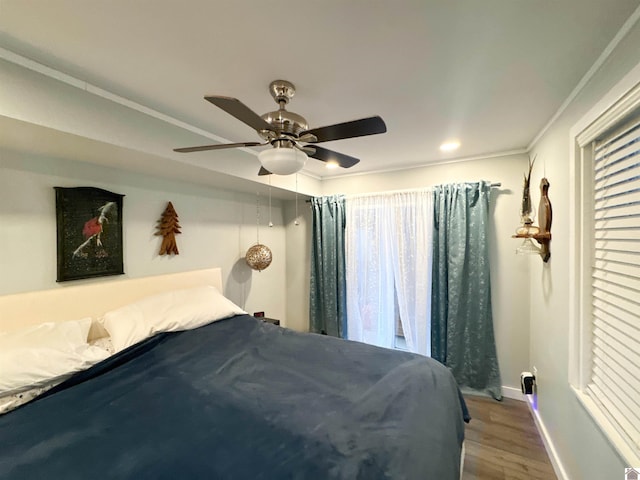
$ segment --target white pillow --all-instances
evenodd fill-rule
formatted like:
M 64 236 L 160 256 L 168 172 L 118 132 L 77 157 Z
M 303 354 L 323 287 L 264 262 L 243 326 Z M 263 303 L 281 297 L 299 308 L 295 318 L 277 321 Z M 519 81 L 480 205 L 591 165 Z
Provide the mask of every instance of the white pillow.
M 0 396 L 17 393 L 35 387 L 44 386 L 53 382 L 60 382 L 76 372 L 83 370 L 108 357 L 108 352 L 100 348 L 91 346 L 86 342 L 91 323 L 90 317 L 78 321 L 52 322 L 45 323 L 19 331 L 0 334 Z
M 208 286 L 173 291 L 148 297 L 107 313 L 99 320 L 109 333 L 116 352 L 120 351 L 151 336 L 161 332 L 177 331 L 193 329 L 218 320 L 246 312 L 222 295 L 215 287 Z

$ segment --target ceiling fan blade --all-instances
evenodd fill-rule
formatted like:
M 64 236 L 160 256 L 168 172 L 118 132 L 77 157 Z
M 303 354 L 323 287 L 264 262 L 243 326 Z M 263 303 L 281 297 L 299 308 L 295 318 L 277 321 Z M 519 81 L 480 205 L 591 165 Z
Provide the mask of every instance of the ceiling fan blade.
M 340 167 L 347 168 L 351 167 L 359 163 L 360 159 L 351 156 L 333 151 L 319 146 L 313 145 L 311 148 L 315 149 L 315 153 L 307 155 L 310 157 L 324 162 L 336 162 Z
M 273 174 L 272 173 L 263 167 L 261 167 L 258 174 L 260 176 L 269 175 Z
M 380 116 L 374 116 L 372 117 L 311 129 L 300 133 L 300 136 L 311 134 L 317 137 L 317 142 L 324 142 L 343 139 L 384 133 L 387 131 L 385 123 Z
M 249 142 L 244 142 L 240 143 L 222 144 L 217 144 L 201 146 L 178 148 L 174 149 L 175 152 L 184 153 L 222 149 L 241 147 L 251 147 L 267 145 L 269 143 Z
M 264 130 L 274 131 L 273 127 L 256 113 L 237 99 L 229 97 L 219 96 L 204 96 L 205 99 L 254 129 L 257 131 Z

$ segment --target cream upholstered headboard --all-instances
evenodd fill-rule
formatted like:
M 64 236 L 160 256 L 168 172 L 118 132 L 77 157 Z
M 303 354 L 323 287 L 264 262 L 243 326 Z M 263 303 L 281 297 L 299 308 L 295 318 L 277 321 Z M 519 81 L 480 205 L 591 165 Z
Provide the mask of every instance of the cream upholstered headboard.
M 176 289 L 207 285 L 214 286 L 223 293 L 221 271 L 220 267 L 193 271 L 131 279 L 110 279 L 106 281 L 74 286 L 61 286 L 55 289 L 0 296 L 0 332 L 6 332 L 50 321 L 56 322 L 91 317 L 95 320 L 108 311 L 122 306 L 147 296 Z

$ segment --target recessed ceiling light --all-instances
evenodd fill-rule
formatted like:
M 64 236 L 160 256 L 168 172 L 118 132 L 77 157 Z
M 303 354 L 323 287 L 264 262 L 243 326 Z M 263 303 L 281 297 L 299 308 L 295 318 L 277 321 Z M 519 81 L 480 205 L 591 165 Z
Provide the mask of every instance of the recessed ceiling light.
M 329 169 L 334 169 L 338 167 L 339 165 L 337 161 L 333 160 L 326 162 L 326 168 Z
M 460 142 L 456 141 L 449 141 L 444 143 L 440 146 L 440 150 L 443 151 L 452 151 L 458 149 L 460 146 Z

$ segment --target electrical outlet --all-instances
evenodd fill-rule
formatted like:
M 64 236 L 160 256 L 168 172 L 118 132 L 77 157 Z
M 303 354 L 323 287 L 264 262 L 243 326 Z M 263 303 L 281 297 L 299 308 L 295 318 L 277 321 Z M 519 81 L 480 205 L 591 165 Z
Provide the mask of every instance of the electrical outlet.
M 537 367 L 535 366 L 533 366 L 532 371 L 533 374 L 537 381 L 537 379 L 538 374 Z

